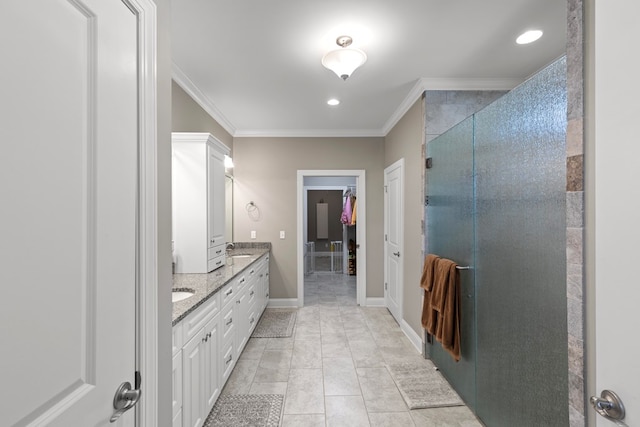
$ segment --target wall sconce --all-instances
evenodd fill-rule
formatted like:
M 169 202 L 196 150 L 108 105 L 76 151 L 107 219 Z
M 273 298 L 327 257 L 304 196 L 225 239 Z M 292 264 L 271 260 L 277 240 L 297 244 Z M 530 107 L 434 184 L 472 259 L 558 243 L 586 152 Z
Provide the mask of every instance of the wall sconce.
M 225 169 L 230 169 L 234 167 L 233 161 L 232 158 L 227 155 L 225 155 L 224 158 L 224 165 Z

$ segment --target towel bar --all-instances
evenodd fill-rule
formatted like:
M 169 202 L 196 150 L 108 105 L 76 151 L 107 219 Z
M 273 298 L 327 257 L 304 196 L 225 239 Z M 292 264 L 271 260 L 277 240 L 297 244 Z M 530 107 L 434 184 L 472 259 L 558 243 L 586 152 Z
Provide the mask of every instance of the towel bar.
M 455 268 L 458 270 L 471 270 L 471 266 L 456 266 Z

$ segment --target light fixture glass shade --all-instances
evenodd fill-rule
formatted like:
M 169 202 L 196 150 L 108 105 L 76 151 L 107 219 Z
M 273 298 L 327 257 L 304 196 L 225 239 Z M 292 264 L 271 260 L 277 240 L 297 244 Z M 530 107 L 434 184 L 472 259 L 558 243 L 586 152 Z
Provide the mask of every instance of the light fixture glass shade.
M 339 77 L 345 80 L 359 67 L 365 63 L 367 59 L 366 53 L 358 49 L 346 48 L 340 48 L 326 54 L 322 59 L 322 65 L 335 73 Z
M 224 158 L 224 166 L 226 169 L 230 169 L 234 167 L 234 165 L 232 159 L 232 158 L 227 155 L 225 155 Z

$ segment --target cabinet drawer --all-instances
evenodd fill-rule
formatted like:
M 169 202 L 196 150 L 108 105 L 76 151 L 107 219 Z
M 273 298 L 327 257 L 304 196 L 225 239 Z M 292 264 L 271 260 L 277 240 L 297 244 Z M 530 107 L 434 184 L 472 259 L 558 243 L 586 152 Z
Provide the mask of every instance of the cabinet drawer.
M 222 383 L 224 384 L 230 375 L 235 365 L 235 354 L 234 343 L 232 339 L 230 342 L 223 347 L 223 357 L 219 360 L 221 360 Z
M 220 294 L 218 293 L 210 297 L 205 303 L 190 314 L 181 322 L 183 326 L 183 342 L 187 342 L 198 333 L 201 328 L 213 317 L 220 312 Z
M 225 242 L 224 236 L 216 235 L 218 236 L 213 236 L 209 238 L 209 243 L 208 248 L 213 248 L 220 245 L 224 246 Z M 224 232 L 224 230 L 221 231 Z
M 182 376 L 182 353 L 180 350 L 173 358 L 173 367 L 172 390 L 172 414 L 174 419 L 179 413 L 181 416 L 181 411 L 183 402 L 182 387 L 183 383 Z
M 224 254 L 208 260 L 207 267 L 208 265 L 208 270 L 209 272 L 217 269 L 221 267 L 225 264 L 225 256 Z
M 256 300 L 256 284 L 251 282 L 248 286 L 247 291 L 247 302 L 248 306 L 250 306 L 254 304 Z
M 245 274 L 243 274 L 236 279 L 236 290 L 238 294 L 240 294 L 244 288 L 247 283 L 247 280 Z
M 225 254 L 225 245 L 223 244 L 224 245 L 220 245 L 213 247 L 208 248 L 208 259 L 210 260 L 214 258 L 218 257 L 224 254 Z
M 222 314 L 222 342 L 227 343 L 228 341 L 235 333 L 236 328 L 235 323 L 237 319 L 234 319 L 234 304 L 230 304 L 224 308 Z
M 172 355 L 176 355 L 181 349 L 183 345 L 183 338 L 182 334 L 183 330 L 183 324 L 184 323 L 180 322 L 172 328 Z
M 249 329 L 248 336 L 250 337 L 259 319 L 257 304 L 251 304 L 248 313 L 248 325 Z
M 219 293 L 221 298 L 221 303 L 222 307 L 225 307 L 228 303 L 234 299 L 236 292 L 236 287 L 234 283 L 235 282 L 231 282 L 227 284 L 226 284 Z
M 258 266 L 254 264 L 249 267 L 246 274 L 247 279 L 248 283 L 255 281 L 258 276 L 257 271 L 258 273 Z

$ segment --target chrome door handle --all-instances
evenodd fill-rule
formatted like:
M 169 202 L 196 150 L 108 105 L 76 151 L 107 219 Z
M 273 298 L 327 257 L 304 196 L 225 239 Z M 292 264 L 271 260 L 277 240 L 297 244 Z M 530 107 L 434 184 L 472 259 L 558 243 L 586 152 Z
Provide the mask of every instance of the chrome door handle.
M 610 420 L 617 421 L 622 421 L 625 417 L 625 409 L 621 400 L 617 395 L 617 394 L 610 390 L 603 390 L 600 397 L 595 396 L 591 396 L 589 400 L 591 404 L 598 414 Z
M 116 411 L 110 419 L 110 423 L 114 423 L 122 414 L 136 405 L 140 398 L 141 394 L 141 389 L 131 389 L 131 384 L 128 382 L 123 382 L 118 388 L 114 397 L 113 404 L 114 408 Z
M 392 254 L 398 257 L 400 257 L 400 252 L 398 251 L 399 252 L 395 252 Z

